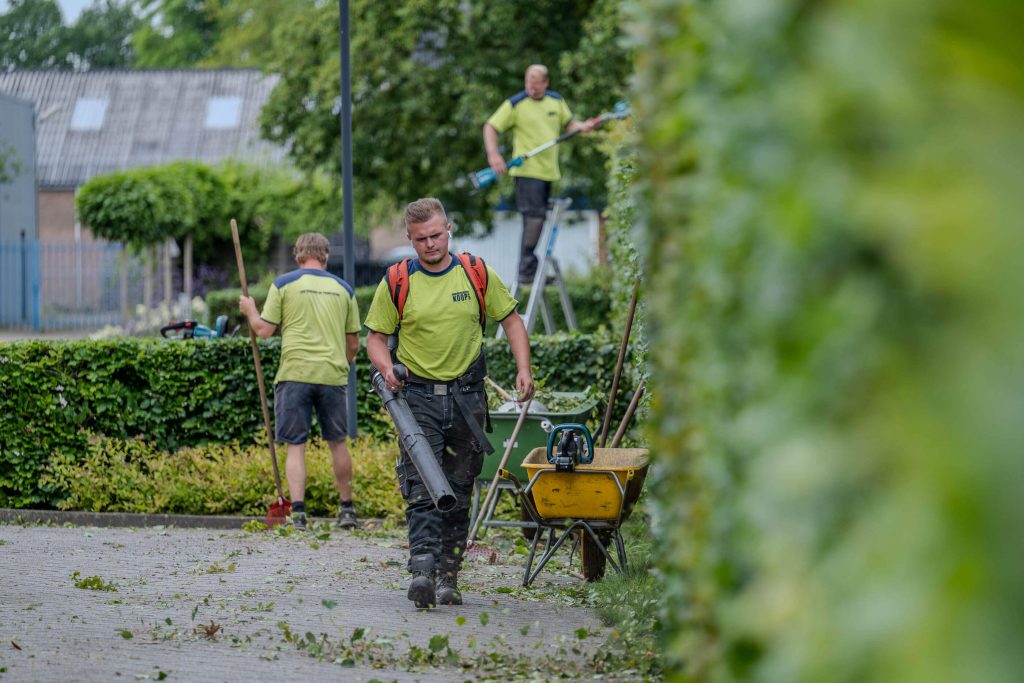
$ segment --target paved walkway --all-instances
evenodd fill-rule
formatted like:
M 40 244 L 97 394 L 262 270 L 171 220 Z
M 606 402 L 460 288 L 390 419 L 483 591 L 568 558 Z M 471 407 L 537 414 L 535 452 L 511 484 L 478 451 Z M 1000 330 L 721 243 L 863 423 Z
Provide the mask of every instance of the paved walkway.
M 574 667 L 595 652 L 608 634 L 591 610 L 559 604 L 559 588 L 578 580 L 548 568 L 531 589 L 521 589 L 522 558 L 479 554 L 462 573 L 465 605 L 417 611 L 404 595 L 408 577 L 401 534 L 329 531 L 288 535 L 219 529 L 62 527 L 0 524 L 0 681 L 112 681 L 159 680 L 194 681 L 354 681 L 551 680 L 564 671 L 571 676 L 588 676 Z

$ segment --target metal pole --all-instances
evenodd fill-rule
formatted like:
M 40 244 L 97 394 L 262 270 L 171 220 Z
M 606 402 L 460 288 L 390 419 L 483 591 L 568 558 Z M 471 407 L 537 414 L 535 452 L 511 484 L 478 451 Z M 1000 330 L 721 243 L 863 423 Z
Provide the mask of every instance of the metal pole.
M 339 0 L 339 29 L 341 80 L 340 86 L 341 106 L 342 180 L 344 251 L 343 270 L 344 278 L 350 285 L 355 286 L 354 242 L 353 219 L 353 181 L 351 133 L 352 129 L 351 94 L 351 69 L 349 0 Z M 354 362 L 349 369 L 349 380 L 347 396 L 347 420 L 349 437 L 357 437 L 356 387 L 357 383 L 356 368 Z

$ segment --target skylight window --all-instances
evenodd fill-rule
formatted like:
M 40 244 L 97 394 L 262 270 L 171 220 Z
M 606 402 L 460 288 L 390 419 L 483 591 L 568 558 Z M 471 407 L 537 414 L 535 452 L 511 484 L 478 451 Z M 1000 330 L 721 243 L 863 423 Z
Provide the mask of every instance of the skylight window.
M 237 128 L 240 122 L 241 102 L 241 97 L 212 97 L 208 99 L 204 127 L 208 129 L 226 129 Z
M 82 97 L 77 100 L 70 123 L 70 129 L 78 131 L 97 131 L 102 129 L 108 102 L 107 98 L 94 98 Z

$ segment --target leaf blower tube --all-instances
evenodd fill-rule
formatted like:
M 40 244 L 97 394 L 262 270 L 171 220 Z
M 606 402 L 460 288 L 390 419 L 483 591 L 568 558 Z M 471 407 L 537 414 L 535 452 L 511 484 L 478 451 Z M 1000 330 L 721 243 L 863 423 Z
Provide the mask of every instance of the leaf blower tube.
M 456 497 L 446 477 L 437 461 L 424 433 L 416 421 L 405 399 L 387 389 L 384 377 L 376 368 L 371 366 L 371 381 L 392 419 L 399 434 L 399 438 L 420 476 L 436 508 L 444 513 L 455 508 L 457 503 Z M 408 373 L 403 365 L 395 365 L 393 371 L 396 376 L 404 381 Z

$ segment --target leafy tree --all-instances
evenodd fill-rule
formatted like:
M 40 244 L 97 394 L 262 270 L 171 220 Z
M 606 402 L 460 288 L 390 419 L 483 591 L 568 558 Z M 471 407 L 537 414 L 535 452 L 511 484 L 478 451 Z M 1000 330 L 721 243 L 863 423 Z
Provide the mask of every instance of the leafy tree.
M 273 58 L 273 36 L 277 27 L 290 24 L 304 14 L 314 10 L 317 3 L 313 0 L 291 0 L 284 2 L 277 0 L 234 0 L 216 7 L 213 13 L 221 35 L 210 51 L 200 62 L 203 66 L 216 67 L 251 67 L 264 68 Z
M 221 27 L 217 16 L 228 0 L 139 0 L 144 23 L 134 34 L 132 40 L 137 57 L 136 66 L 142 68 L 166 68 L 194 66 L 210 54 L 221 33 Z
M 574 103 L 574 84 L 558 72 L 563 55 L 570 67 L 582 74 L 586 60 L 591 60 L 588 91 L 597 92 L 602 81 L 608 94 L 620 90 L 625 56 L 615 39 L 612 17 L 618 10 L 615 2 L 541 0 L 531 3 L 472 0 L 355 0 L 352 5 L 353 103 L 353 158 L 357 207 L 397 205 L 417 196 L 439 195 L 453 212 L 467 218 L 484 216 L 501 193 L 511 191 L 507 182 L 473 197 L 464 176 L 486 163 L 480 131 L 484 121 L 505 97 L 521 89 L 524 67 L 537 61 L 550 65 L 553 87 Z M 267 67 L 283 76 L 263 113 L 264 136 L 290 146 L 293 159 L 304 170 L 320 169 L 336 175 L 339 164 L 339 67 L 336 4 L 329 3 L 305 13 L 274 34 L 274 58 Z M 592 164 L 581 154 L 579 165 L 569 161 L 564 187 L 575 178 L 602 178 L 604 163 Z M 600 51 L 597 41 L 583 42 L 586 31 L 598 27 L 608 38 L 603 45 L 617 53 L 593 58 Z M 579 116 L 597 113 L 598 106 L 588 113 L 573 105 Z M 609 106 L 614 97 L 608 97 L 600 108 Z
M 244 237 L 242 244 L 246 262 L 258 267 L 265 264 L 275 238 L 291 243 L 301 233 L 314 230 L 329 234 L 337 230 L 340 201 L 337 183 L 321 174 L 302 176 L 289 169 L 260 167 L 230 161 L 217 168 L 194 162 L 180 162 L 94 177 L 81 187 L 76 200 L 79 219 L 100 237 L 142 247 L 171 238 L 179 240 L 191 235 L 196 262 L 211 265 L 231 265 L 234 261 L 230 232 L 227 228 L 230 218 L 235 218 Z
M 57 68 L 64 63 L 66 53 L 65 40 L 65 29 L 59 7 L 55 0 L 11 0 L 8 12 L 0 16 L 0 70 Z
M 67 53 L 66 62 L 78 71 L 99 68 L 130 68 L 134 62 L 134 50 L 132 46 L 132 34 L 142 26 L 130 3 L 116 0 L 97 0 L 94 4 L 84 9 L 75 24 L 66 30 L 65 43 Z
M 136 171 L 95 176 L 81 187 L 76 198 L 76 207 L 81 222 L 89 227 L 93 234 L 109 240 L 120 241 L 139 247 L 157 242 L 165 237 L 158 229 L 159 222 L 168 210 L 150 184 L 140 177 Z
M 0 69 L 65 69 L 88 70 L 92 68 L 123 68 L 132 66 L 134 54 L 131 45 L 131 35 L 142 23 L 135 14 L 130 0 L 97 0 L 82 12 L 75 24 L 69 27 L 64 25 L 56 0 L 15 0 L 6 14 L 0 16 Z

